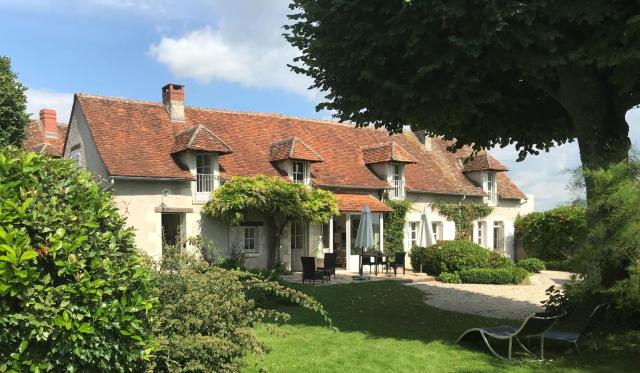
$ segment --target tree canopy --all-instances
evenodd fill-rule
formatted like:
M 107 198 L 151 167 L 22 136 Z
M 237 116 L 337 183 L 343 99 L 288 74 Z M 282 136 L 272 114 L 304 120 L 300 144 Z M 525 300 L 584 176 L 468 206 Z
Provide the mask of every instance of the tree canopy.
M 11 71 L 11 62 L 9 58 L 0 56 L 0 147 L 10 145 L 21 146 L 25 133 L 25 127 L 29 121 L 29 117 L 26 111 L 26 99 L 25 92 L 27 88 L 18 81 L 16 74 Z
M 212 193 L 212 197 L 202 210 L 206 215 L 219 218 L 233 225 L 241 224 L 250 212 L 257 212 L 271 218 L 276 232 L 269 255 L 269 264 L 273 266 L 278 255 L 278 249 L 283 229 L 288 222 L 311 222 L 326 223 L 331 217 L 339 214 L 337 206 L 336 197 L 329 191 L 313 188 L 300 184 L 289 182 L 282 178 L 276 177 L 256 176 L 258 177 L 234 177 L 224 183 Z
M 640 1 L 618 0 L 544 0 L 540 1 L 486 0 L 353 0 L 294 0 L 286 35 L 290 43 L 303 52 L 291 68 L 314 79 L 314 87 L 326 92 L 326 101 L 318 105 L 318 109 L 334 110 L 340 120 L 353 122 L 361 126 L 373 125 L 399 133 L 404 125 L 455 141 L 454 149 L 470 144 L 476 149 L 515 144 L 521 158 L 578 138 L 583 165 L 591 167 L 626 159 L 630 144 L 625 113 L 638 103 L 640 67 Z

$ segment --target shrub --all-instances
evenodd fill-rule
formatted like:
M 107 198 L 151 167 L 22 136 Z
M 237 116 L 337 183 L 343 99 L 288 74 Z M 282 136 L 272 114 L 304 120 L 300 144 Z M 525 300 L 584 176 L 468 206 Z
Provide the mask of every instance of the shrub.
M 446 283 L 460 284 L 462 281 L 459 275 L 455 273 L 444 272 L 440 274 L 438 278 L 441 282 Z
M 513 267 L 493 268 L 475 268 L 469 269 L 459 272 L 459 277 L 463 283 L 494 284 L 519 284 L 528 276 L 528 272 L 522 268 L 511 266 Z
M 513 266 L 513 262 L 508 258 L 501 254 L 493 251 L 489 252 L 488 262 L 488 266 L 492 268 L 510 267 Z
M 545 260 L 562 260 L 573 257 L 582 246 L 587 235 L 586 210 L 581 206 L 565 206 L 542 212 L 534 212 L 524 216 L 519 216 L 515 222 L 515 231 L 516 237 L 522 244 L 527 254 Z
M 149 286 L 149 271 L 134 244 L 134 235 L 111 202 L 111 195 L 103 192 L 87 173 L 80 171 L 73 163 L 8 148 L 0 151 L 0 370 L 35 371 L 63 367 L 71 371 L 122 371 L 139 369 L 150 352 L 151 339 L 147 313 L 156 305 Z
M 573 261 L 568 259 L 564 259 L 566 260 L 547 260 L 543 262 L 545 262 L 545 266 L 547 270 L 562 271 L 575 272 L 574 267 Z
M 293 303 L 318 312 L 330 323 L 323 306 L 306 294 L 284 287 L 275 282 L 266 281 L 253 274 L 237 270 L 229 270 L 213 265 L 188 254 L 179 254 L 179 250 L 168 245 L 159 268 L 154 274 L 154 285 L 158 292 L 160 303 L 157 320 L 154 328 L 158 349 L 154 359 L 152 370 L 167 372 L 235 372 L 241 370 L 246 354 L 264 352 L 264 346 L 256 337 L 253 327 L 264 320 L 286 320 L 289 316 L 284 313 L 259 307 L 249 294 L 262 298 L 267 294 L 284 298 Z
M 413 268 L 418 269 L 420 264 L 423 263 L 423 271 L 431 275 L 437 276 L 442 272 L 455 272 L 473 268 L 489 267 L 489 261 L 490 251 L 470 241 L 464 240 L 454 240 L 452 241 L 443 241 L 426 248 L 417 247 L 412 250 L 411 257 Z M 418 265 L 414 267 L 414 263 Z
M 538 273 L 541 271 L 546 269 L 545 263 L 541 260 L 536 258 L 530 257 L 519 261 L 516 266 L 523 268 L 532 273 Z

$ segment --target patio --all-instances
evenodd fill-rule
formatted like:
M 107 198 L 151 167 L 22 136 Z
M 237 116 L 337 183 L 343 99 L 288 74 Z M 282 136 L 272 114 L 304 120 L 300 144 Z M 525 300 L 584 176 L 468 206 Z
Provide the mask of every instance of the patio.
M 391 280 L 398 281 L 404 283 L 420 283 L 437 281 L 434 277 L 423 273 L 415 273 L 411 270 L 407 269 L 405 274 L 399 273 L 395 278 L 391 270 L 388 275 L 383 272 L 378 272 L 378 275 L 370 274 L 365 270 L 364 274 L 369 276 L 369 280 L 355 280 L 351 277 L 358 275 L 360 273 L 343 270 L 337 270 L 336 273 L 335 278 L 332 276 L 330 281 L 325 280 L 325 282 L 317 281 L 315 282 L 315 286 L 327 285 L 368 283 L 372 281 Z M 285 281 L 293 283 L 302 284 L 302 272 L 292 272 L 291 274 L 283 275 L 280 277 Z M 308 279 L 305 285 L 313 286 Z

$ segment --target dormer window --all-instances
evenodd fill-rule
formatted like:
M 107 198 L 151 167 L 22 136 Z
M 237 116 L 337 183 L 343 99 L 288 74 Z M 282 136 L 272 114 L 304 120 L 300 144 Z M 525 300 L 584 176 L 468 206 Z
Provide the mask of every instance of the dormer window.
M 211 192 L 214 190 L 215 184 L 215 165 L 216 163 L 215 154 L 211 153 L 196 153 L 196 200 L 203 201 L 209 200 Z
M 390 198 L 403 198 L 405 194 L 404 175 L 404 165 L 397 163 L 391 163 L 390 166 L 389 180 L 392 187 L 390 194 Z
M 291 176 L 292 180 L 296 183 L 306 184 L 307 177 L 306 176 L 307 167 L 307 163 L 303 161 L 292 161 L 292 169 Z
M 494 207 L 497 203 L 497 192 L 496 171 L 487 171 L 486 174 L 486 181 L 484 186 L 484 190 L 487 194 L 484 201 L 489 205 Z

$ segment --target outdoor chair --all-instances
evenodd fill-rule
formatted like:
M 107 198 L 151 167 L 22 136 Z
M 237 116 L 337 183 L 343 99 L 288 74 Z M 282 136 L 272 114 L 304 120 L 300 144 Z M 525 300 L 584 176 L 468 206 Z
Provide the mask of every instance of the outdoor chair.
M 538 357 L 532 352 L 521 342 L 520 338 L 540 337 L 540 360 L 544 360 L 544 343 L 545 335 L 548 331 L 564 314 L 554 315 L 544 315 L 535 313 L 528 316 L 519 328 L 515 328 L 511 326 L 502 326 L 470 329 L 463 333 L 455 343 L 460 344 L 463 342 L 469 342 L 482 340 L 491 352 L 497 357 L 504 360 L 511 360 L 512 354 L 512 345 L 514 339 L 524 351 L 536 358 Z M 508 354 L 506 358 L 497 352 L 490 343 L 488 337 L 499 340 L 508 340 Z
M 369 270 L 371 275 L 371 267 L 374 266 L 375 270 L 375 274 L 377 277 L 377 269 L 378 263 L 377 256 L 372 254 L 364 254 L 360 257 L 362 257 L 362 267 L 366 266 L 365 265 L 369 266 Z
M 394 272 L 394 277 L 397 276 L 397 269 L 401 267 L 403 271 L 403 276 L 405 273 L 405 256 L 406 256 L 405 252 L 401 252 L 403 253 L 396 253 L 393 262 L 389 262 L 386 267 L 387 269 L 387 274 L 389 267 L 393 268 Z
M 315 257 L 309 257 L 303 256 L 301 258 L 303 270 L 302 274 L 303 284 L 308 280 L 312 281 L 315 286 L 315 280 L 321 280 L 324 284 L 324 277 L 327 276 L 327 272 L 324 270 L 320 270 L 316 268 L 316 262 Z
M 336 264 L 336 257 L 337 257 L 336 253 L 325 253 L 324 256 L 324 260 L 323 267 L 317 269 L 320 270 L 324 270 L 328 276 L 329 280 L 331 277 L 331 275 L 333 275 L 335 280 Z
M 572 332 L 552 330 L 545 333 L 544 338 L 553 341 L 568 344 L 572 344 L 575 348 L 579 355 L 582 355 L 579 347 L 579 343 L 590 337 L 594 347 L 597 350 L 597 345 L 593 339 L 593 335 L 594 331 L 603 320 L 607 312 L 608 308 L 608 304 L 601 304 L 596 306 L 579 332 Z

